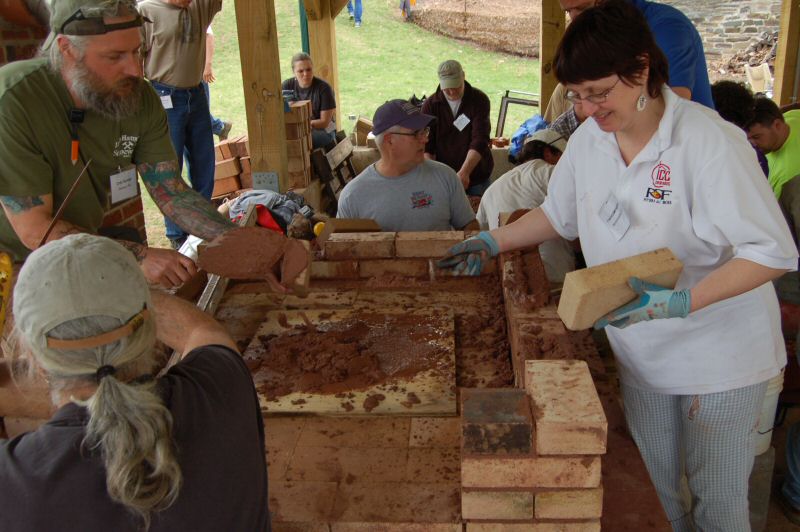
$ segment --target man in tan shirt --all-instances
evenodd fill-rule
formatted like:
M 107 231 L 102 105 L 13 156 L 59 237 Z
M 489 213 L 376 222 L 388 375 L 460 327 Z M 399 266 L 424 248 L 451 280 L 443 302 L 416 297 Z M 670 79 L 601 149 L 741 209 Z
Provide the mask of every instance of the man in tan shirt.
M 138 5 L 140 12 L 150 20 L 142 26 L 144 61 L 144 73 L 160 97 L 167 114 L 171 139 L 181 166 L 184 154 L 188 162 L 188 173 L 192 187 L 206 198 L 211 198 L 214 182 L 214 151 L 212 131 L 208 102 L 202 85 L 206 54 L 206 32 L 215 14 L 221 10 L 223 0 L 143 0 Z M 180 247 L 187 235 L 170 218 L 165 218 L 167 236 L 174 247 Z

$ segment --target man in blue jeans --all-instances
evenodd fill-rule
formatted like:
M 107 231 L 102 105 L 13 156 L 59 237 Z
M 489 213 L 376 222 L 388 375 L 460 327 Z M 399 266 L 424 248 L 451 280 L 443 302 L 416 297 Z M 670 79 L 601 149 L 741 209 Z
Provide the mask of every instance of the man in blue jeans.
M 363 14 L 362 0 L 349 0 L 347 4 L 347 8 L 349 15 L 350 19 L 354 19 L 355 23 L 355 27 L 361 27 L 362 21 L 362 12 Z M 355 4 L 355 7 L 352 5 Z
M 182 169 L 182 154 L 186 155 L 192 188 L 206 198 L 210 198 L 213 190 L 215 162 L 211 120 L 207 96 L 202 84 L 206 57 L 206 32 L 215 14 L 221 10 L 222 0 L 145 0 L 139 3 L 139 11 L 150 20 L 142 26 L 145 75 L 161 98 L 167 114 L 171 139 Z M 165 218 L 166 234 L 174 248 L 179 248 L 188 235 L 169 218 Z

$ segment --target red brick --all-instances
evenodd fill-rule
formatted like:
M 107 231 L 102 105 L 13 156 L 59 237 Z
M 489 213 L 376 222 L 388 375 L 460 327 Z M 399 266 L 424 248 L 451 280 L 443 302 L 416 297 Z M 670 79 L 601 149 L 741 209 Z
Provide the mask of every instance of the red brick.
M 406 473 L 407 450 L 403 448 L 360 448 L 323 446 L 325 447 L 296 447 L 285 476 L 288 481 L 328 481 L 344 483 L 363 482 L 400 482 L 405 479 Z
M 359 270 L 359 265 L 357 261 L 352 260 L 348 261 L 313 261 L 311 265 L 311 275 L 312 279 L 354 279 L 358 278 Z
M 217 180 L 233 176 L 237 176 L 241 171 L 241 167 L 238 158 L 232 158 L 232 157 L 216 163 L 214 179 Z
M 240 157 L 239 162 L 240 160 L 241 172 L 244 173 L 251 173 L 251 160 L 249 156 L 244 156 L 246 157 Z
M 380 233 L 333 233 L 324 244 L 324 255 L 327 260 L 339 260 L 373 258 L 391 258 L 394 254 L 394 244 L 395 232 L 382 232 Z
M 464 231 L 430 231 L 428 232 L 398 232 L 395 244 L 396 248 L 396 256 L 401 257 L 413 257 L 440 258 L 445 255 L 448 249 L 464 240 Z
M 601 487 L 593 489 L 549 491 L 536 493 L 535 500 L 535 519 L 598 519 L 602 516 L 603 508 L 603 489 Z
M 495 455 L 526 455 L 531 452 L 533 427 L 529 400 L 524 390 L 513 388 L 479 389 L 461 388 L 462 439 L 464 454 Z
M 269 485 L 269 505 L 273 521 L 306 522 L 326 522 L 331 518 L 333 506 L 336 498 L 337 482 L 282 482 Z
M 212 197 L 218 197 L 241 189 L 241 184 L 238 175 L 228 177 L 219 179 L 215 178 L 213 191 L 212 193 Z
M 272 532 L 331 532 L 327 523 L 299 522 L 276 522 L 273 520 L 271 527 Z
M 536 452 L 541 455 L 594 455 L 606 453 L 607 423 L 604 412 L 586 362 L 579 360 L 527 360 L 525 364 L 525 385 L 533 406 L 535 429 Z
M 592 488 L 600 485 L 601 473 L 601 461 L 599 456 L 575 456 L 569 457 L 486 458 L 464 458 L 461 467 L 463 486 L 469 488 L 534 488 L 538 487 L 569 488 Z
M 466 532 L 600 532 L 601 529 L 599 521 L 586 521 L 582 522 L 565 522 L 516 524 L 506 523 L 468 523 L 466 526 Z
M 31 36 L 29 32 L 25 30 L 2 30 L 2 35 L 3 41 L 23 41 L 30 40 Z
M 126 220 L 134 216 L 138 213 L 143 212 L 143 205 L 141 200 L 141 196 L 136 196 L 138 197 L 132 199 L 125 203 L 121 205 L 122 209 L 123 217 Z
M 119 225 L 123 220 L 123 211 L 122 207 L 119 207 L 107 212 L 101 224 L 102 227 L 107 227 Z
M 385 482 L 377 483 L 357 483 L 349 484 L 345 482 L 340 484 L 333 513 L 337 522 L 381 522 L 454 523 L 459 519 L 460 513 L 459 495 L 460 489 L 458 483 Z
M 330 532 L 463 532 L 461 523 L 389 523 L 370 522 L 366 523 L 331 523 Z
M 402 259 L 387 259 L 385 260 L 363 260 L 359 262 L 359 276 L 363 278 L 369 278 L 380 277 L 388 275 L 396 275 L 420 278 L 429 278 L 428 264 L 426 260 Z
M 405 479 L 414 482 L 460 482 L 460 451 L 455 448 L 440 448 L 412 448 L 407 450 L 408 454 Z
M 251 172 L 242 172 L 239 176 L 240 182 L 243 189 L 253 189 L 253 180 Z
M 532 492 L 514 491 L 463 491 L 461 499 L 462 519 L 495 519 L 499 520 L 532 519 L 534 511 L 534 497 Z
M 435 447 L 458 448 L 460 443 L 460 437 L 461 425 L 460 418 L 456 417 L 429 417 L 421 418 L 412 418 L 411 422 L 409 444 L 410 448 L 428 448 Z

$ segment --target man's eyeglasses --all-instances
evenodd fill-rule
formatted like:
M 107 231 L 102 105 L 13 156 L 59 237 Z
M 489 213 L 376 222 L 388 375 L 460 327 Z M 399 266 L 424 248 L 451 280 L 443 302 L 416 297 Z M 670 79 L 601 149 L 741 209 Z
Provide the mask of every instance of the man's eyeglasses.
M 590 94 L 583 98 L 582 98 L 572 91 L 568 91 L 565 98 L 574 104 L 579 104 L 585 101 L 587 101 L 593 104 L 601 104 L 605 102 L 612 91 L 621 80 L 621 78 L 618 79 L 611 87 L 604 91 L 596 94 Z
M 396 135 L 409 136 L 413 136 L 420 140 L 428 137 L 430 133 L 430 127 L 425 127 L 425 128 L 408 133 L 404 132 L 391 132 L 391 134 Z

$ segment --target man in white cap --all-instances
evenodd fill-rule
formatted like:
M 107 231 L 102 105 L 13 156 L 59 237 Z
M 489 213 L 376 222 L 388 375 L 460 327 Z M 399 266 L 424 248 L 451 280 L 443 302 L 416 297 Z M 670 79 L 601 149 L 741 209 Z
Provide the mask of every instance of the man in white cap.
M 434 117 L 420 113 L 419 108 L 406 101 L 397 99 L 386 102 L 376 110 L 373 121 L 373 132 L 381 157 L 345 186 L 339 198 L 337 218 L 366 218 L 375 220 L 384 231 L 437 231 L 477 227 L 473 210 L 455 172 L 446 165 L 424 158 L 424 149 L 430 130 L 430 124 Z
M 490 145 L 490 101 L 485 94 L 465 81 L 465 74 L 459 62 L 454 60 L 446 60 L 438 66 L 439 88 L 423 103 L 422 112 L 433 116 L 438 120 L 432 125 L 431 132 L 425 150 L 425 157 L 444 163 L 455 170 L 468 195 L 481 196 L 488 186 L 494 165 Z
M 544 201 L 552 172 L 567 145 L 565 138 L 552 129 L 544 129 L 536 132 L 526 140 L 517 157 L 519 165 L 507 172 L 492 183 L 483 195 L 478 209 L 477 218 L 482 230 L 490 230 L 498 227 L 500 213 L 511 213 L 520 209 L 532 209 L 541 205 Z M 542 243 L 539 248 L 548 279 L 553 282 L 563 282 L 566 273 L 575 269 L 574 253 L 570 244 L 565 239 L 556 239 Z
M 138 194 L 137 172 L 159 209 L 189 233 L 210 240 L 236 227 L 218 213 L 212 204 L 186 185 L 180 175 L 178 158 L 170 140 L 166 115 L 160 99 L 142 77 L 140 28 L 144 21 L 133 0 L 58 0 L 50 5 L 52 30 L 43 48 L 45 57 L 14 62 L 0 68 L 0 114 L 3 118 L 0 141 L 0 249 L 10 254 L 15 262 L 21 262 L 41 244 L 76 232 L 103 233 L 113 237 L 136 257 L 148 282 L 170 287 L 182 284 L 196 272 L 194 261 L 172 250 L 155 248 L 136 241 L 138 234 L 104 233 L 108 228 L 101 227 L 108 210 Z

